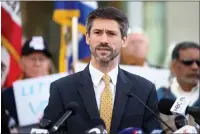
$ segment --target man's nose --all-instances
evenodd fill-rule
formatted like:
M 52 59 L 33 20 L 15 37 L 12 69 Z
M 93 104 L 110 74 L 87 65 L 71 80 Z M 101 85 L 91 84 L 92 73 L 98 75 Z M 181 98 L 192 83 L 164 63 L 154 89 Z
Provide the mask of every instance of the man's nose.
M 194 62 L 191 67 L 192 67 L 193 70 L 195 70 L 199 69 L 199 67 L 196 62 Z
M 103 35 L 102 33 L 101 39 L 101 43 L 108 43 L 108 37 L 106 33 L 104 33 Z
M 39 59 L 36 59 L 35 61 L 35 65 L 38 66 L 40 66 L 41 62 Z

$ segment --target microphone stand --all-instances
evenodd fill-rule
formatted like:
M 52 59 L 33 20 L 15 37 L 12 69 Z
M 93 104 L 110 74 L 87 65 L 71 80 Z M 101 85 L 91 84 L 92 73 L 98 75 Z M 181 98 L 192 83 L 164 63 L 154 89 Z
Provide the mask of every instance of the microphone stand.
M 153 111 L 145 104 L 135 95 L 133 93 L 129 93 L 128 96 L 129 97 L 134 97 L 146 108 L 155 116 L 158 120 L 166 126 L 167 126 L 167 128 L 171 130 L 173 133 L 174 131 L 172 127 L 171 127 L 166 123 L 159 117 L 157 117 L 159 116 L 155 114 L 154 111 Z
M 51 129 L 49 130 L 49 134 L 68 134 L 67 130 L 66 129 L 66 124 L 62 124 L 57 130 L 53 130 Z

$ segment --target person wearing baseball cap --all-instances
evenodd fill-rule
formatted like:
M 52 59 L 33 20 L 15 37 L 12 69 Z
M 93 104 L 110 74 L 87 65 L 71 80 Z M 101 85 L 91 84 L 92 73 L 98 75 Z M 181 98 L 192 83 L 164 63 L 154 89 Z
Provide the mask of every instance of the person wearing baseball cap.
M 48 50 L 46 41 L 40 36 L 33 36 L 32 39 L 26 41 L 22 49 L 21 54 L 21 59 L 20 63 L 21 69 L 23 73 L 23 77 L 26 78 L 34 78 L 39 76 L 43 76 L 46 75 L 51 74 L 51 69 L 52 65 L 51 58 L 52 56 Z
M 46 41 L 40 36 L 33 36 L 33 37 L 25 42 L 21 51 L 21 58 L 19 63 L 21 68 L 22 74 L 22 79 L 32 78 L 36 78 L 36 77 L 48 75 L 54 73 L 55 73 L 55 71 L 53 63 L 51 59 L 52 57 L 51 53 L 48 50 Z M 5 102 L 4 107 L 5 105 L 5 108 L 9 113 L 11 117 L 15 120 L 15 124 L 14 127 L 18 127 L 19 122 L 18 119 L 17 113 L 15 100 L 14 95 L 13 87 L 12 87 L 5 89 L 2 93 L 2 98 L 4 98 L 3 102 Z

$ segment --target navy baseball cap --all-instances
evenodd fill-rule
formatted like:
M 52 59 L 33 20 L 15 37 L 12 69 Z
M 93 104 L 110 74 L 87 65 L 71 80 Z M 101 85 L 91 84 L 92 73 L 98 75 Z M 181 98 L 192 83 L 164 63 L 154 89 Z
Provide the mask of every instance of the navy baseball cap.
M 44 40 L 42 36 L 33 36 L 32 39 L 26 41 L 22 49 L 21 54 L 22 56 L 26 56 L 35 52 L 40 52 L 44 54 L 46 56 L 50 58 L 51 58 L 52 55 L 51 54 L 48 50 L 46 41 Z

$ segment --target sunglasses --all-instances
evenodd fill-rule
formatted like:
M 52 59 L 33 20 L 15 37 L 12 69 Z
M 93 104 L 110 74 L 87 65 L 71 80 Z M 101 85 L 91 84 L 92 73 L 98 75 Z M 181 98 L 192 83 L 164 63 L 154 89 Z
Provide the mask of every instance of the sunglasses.
M 198 66 L 199 68 L 200 66 L 200 60 L 180 60 L 180 62 L 186 66 L 189 66 L 192 65 L 195 61 Z

